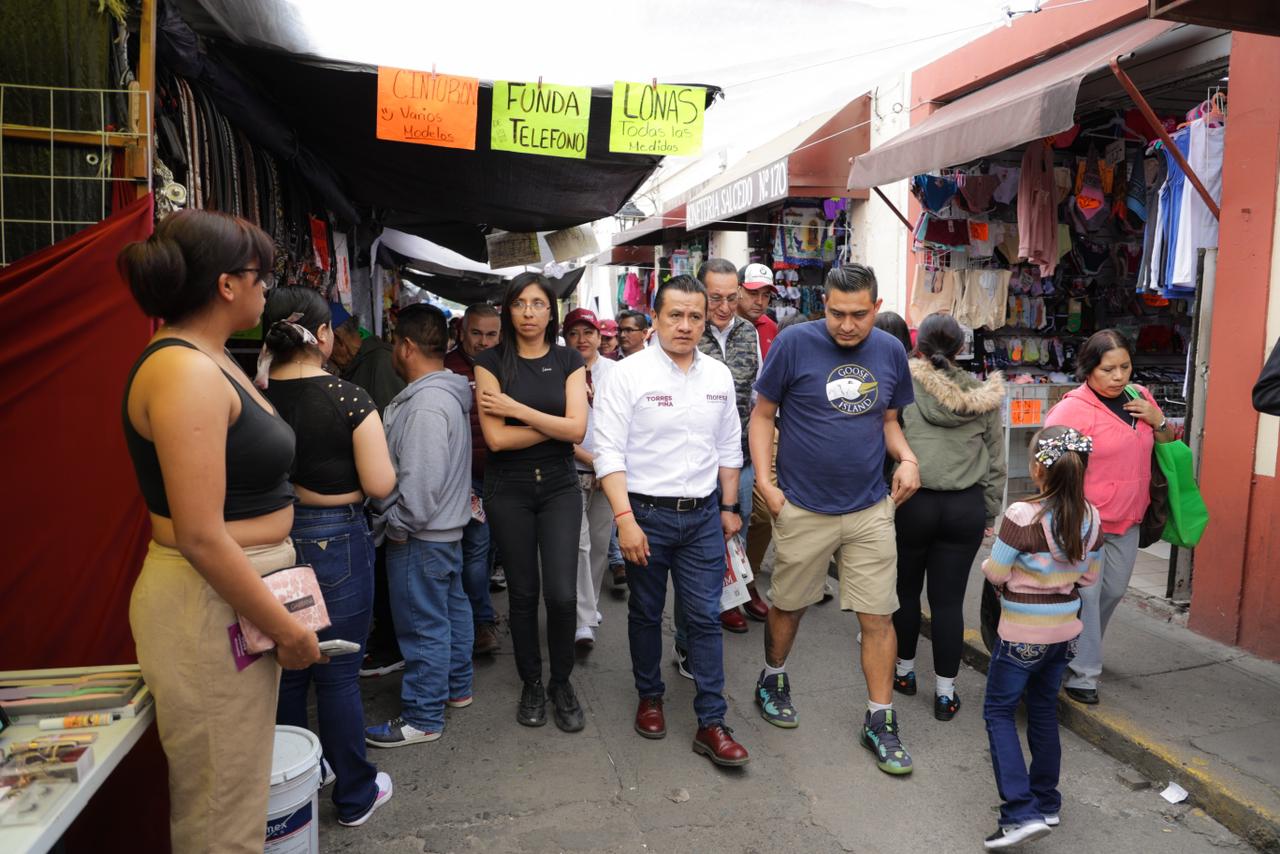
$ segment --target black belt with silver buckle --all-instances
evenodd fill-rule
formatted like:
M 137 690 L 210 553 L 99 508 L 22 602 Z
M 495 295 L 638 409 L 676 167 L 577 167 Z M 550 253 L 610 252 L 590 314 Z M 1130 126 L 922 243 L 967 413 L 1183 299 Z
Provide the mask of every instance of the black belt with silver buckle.
M 662 497 L 633 493 L 628 494 L 632 501 L 646 504 L 663 509 L 673 510 L 677 512 L 687 512 L 698 509 L 711 502 L 715 495 L 697 498 L 687 497 Z

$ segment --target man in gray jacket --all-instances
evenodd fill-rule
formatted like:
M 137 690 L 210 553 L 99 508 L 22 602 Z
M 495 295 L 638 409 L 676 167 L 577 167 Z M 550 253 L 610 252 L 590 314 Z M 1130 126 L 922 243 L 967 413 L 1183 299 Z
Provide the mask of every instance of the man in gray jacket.
M 396 747 L 439 739 L 444 727 L 444 706 L 459 708 L 471 704 L 473 624 L 470 604 L 461 584 L 463 530 L 470 518 L 470 425 L 471 389 L 466 379 L 444 368 L 448 329 L 443 312 L 429 305 L 415 305 L 400 311 L 393 339 L 393 365 L 407 385 L 385 409 L 385 428 L 390 451 L 397 473 L 397 488 L 378 505 L 374 521 L 374 537 L 387 543 L 387 572 L 391 607 L 399 644 L 406 661 L 400 717 L 366 729 L 366 743 L 378 747 Z

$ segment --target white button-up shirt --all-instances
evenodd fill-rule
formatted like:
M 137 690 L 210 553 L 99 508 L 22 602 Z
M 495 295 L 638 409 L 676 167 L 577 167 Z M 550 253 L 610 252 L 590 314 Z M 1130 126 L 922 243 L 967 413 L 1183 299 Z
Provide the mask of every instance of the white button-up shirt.
M 587 427 L 583 440 L 580 444 L 581 448 L 589 452 L 595 453 L 595 404 L 602 392 L 619 363 L 602 356 L 598 356 L 593 366 L 589 367 L 592 383 L 592 399 L 587 414 Z M 589 470 L 580 461 L 577 465 L 585 470 Z
M 741 425 L 736 407 L 733 378 L 726 365 L 694 349 L 694 362 L 687 373 L 679 369 L 659 344 L 616 363 L 604 388 L 595 394 L 594 414 L 595 468 L 598 479 L 619 471 L 626 471 L 628 491 L 652 496 L 702 498 L 710 495 L 717 489 L 719 468 L 742 468 Z

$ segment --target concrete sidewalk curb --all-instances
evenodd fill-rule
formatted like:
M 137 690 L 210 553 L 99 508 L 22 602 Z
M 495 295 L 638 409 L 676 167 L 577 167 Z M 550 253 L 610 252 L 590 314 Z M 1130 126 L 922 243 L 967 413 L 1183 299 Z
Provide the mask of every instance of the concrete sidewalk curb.
M 1189 802 L 1266 854 L 1280 854 L 1280 808 L 1260 804 L 1235 782 L 1240 773 L 1232 768 L 1215 767 L 1214 763 L 1178 745 L 1167 743 L 1138 722 L 1106 708 L 1105 704 L 1089 707 L 1074 702 L 1062 694 L 1059 699 L 1059 720 L 1063 726 L 1111 756 L 1133 767 L 1154 781 L 1175 781 L 1190 793 Z M 965 662 L 985 674 L 990 658 L 979 632 L 966 628 L 963 655 Z M 931 622 L 928 614 L 922 614 L 921 634 L 931 637 Z

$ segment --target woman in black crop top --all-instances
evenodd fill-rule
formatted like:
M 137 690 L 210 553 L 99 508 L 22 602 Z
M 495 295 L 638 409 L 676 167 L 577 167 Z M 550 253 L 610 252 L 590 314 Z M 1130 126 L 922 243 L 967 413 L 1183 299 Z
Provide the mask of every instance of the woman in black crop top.
M 516 719 L 523 725 L 540 726 L 546 723 L 545 706 L 548 696 L 554 705 L 556 725 L 568 733 L 582 730 L 585 719 L 569 680 L 573 667 L 576 624 L 576 563 L 583 502 L 572 456 L 573 445 L 583 440 L 587 419 L 585 365 L 580 353 L 555 344 L 558 327 L 556 299 L 545 276 L 526 272 L 514 278 L 505 292 L 499 345 L 478 355 L 474 367 L 481 428 L 490 451 L 486 467 L 483 499 L 492 533 L 501 552 L 509 586 L 510 624 L 517 668 L 524 685 Z M 545 598 L 550 675 L 548 690 L 543 692 L 538 620 L 539 586 Z
M 385 498 L 397 483 L 381 421 L 372 399 L 362 388 L 326 373 L 322 366 L 333 350 L 334 337 L 329 306 L 317 291 L 307 287 L 275 288 L 268 296 L 263 319 L 265 352 L 271 357 L 266 395 L 298 439 L 291 477 L 298 499 L 291 534 L 298 562 L 314 567 L 332 624 L 319 634 L 321 640 L 340 639 L 361 643 L 361 651 L 337 656 L 306 669 L 286 671 L 282 677 L 276 723 L 308 728 L 308 689 L 314 680 L 323 753 L 335 776 L 332 795 L 340 823 L 352 823 L 368 812 L 382 790 L 390 790 L 390 778 L 367 761 L 362 700 L 358 684 L 364 642 L 369 633 L 374 591 L 374 545 L 364 508 L 365 497 Z
M 170 769 L 171 840 L 174 851 L 206 851 L 212 846 L 250 850 L 262 846 L 274 736 L 276 695 L 280 665 L 299 669 L 322 659 L 315 633 L 300 626 L 268 591 L 259 576 L 295 563 L 289 536 L 293 498 L 287 479 L 294 448 L 293 434 L 222 347 L 233 332 L 255 326 L 262 312 L 274 254 L 270 238 L 254 225 L 224 214 L 189 209 L 165 217 L 148 240 L 125 247 L 118 260 L 137 302 L 148 315 L 165 321 L 129 376 L 122 410 L 126 439 L 151 517 L 153 538 L 131 596 L 130 619 L 141 670 L 155 697 L 161 739 Z M 275 652 L 255 659 L 237 650 L 237 613 L 249 619 L 277 642 Z

